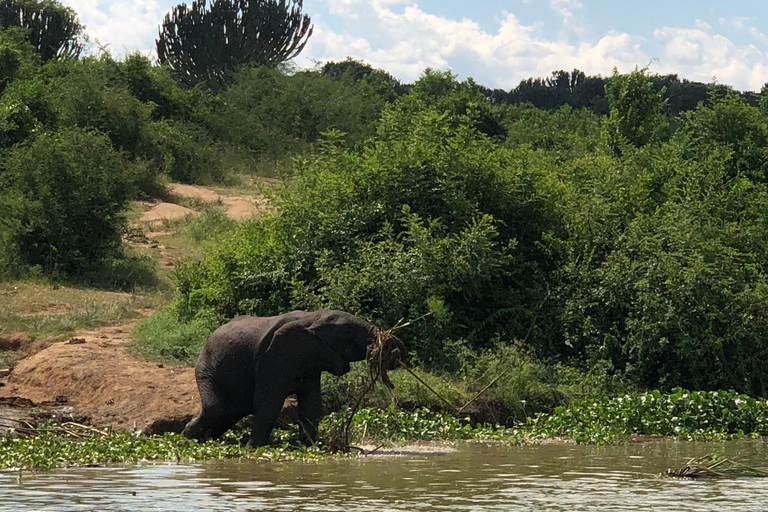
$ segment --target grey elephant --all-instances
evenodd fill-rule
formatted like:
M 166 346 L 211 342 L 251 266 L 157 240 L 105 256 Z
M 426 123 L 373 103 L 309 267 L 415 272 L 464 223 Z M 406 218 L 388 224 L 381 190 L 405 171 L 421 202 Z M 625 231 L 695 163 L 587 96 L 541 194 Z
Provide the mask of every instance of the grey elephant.
M 201 412 L 185 426 L 184 436 L 200 440 L 219 437 L 241 419 L 250 414 L 254 414 L 253 426 L 248 445 L 256 446 L 266 445 L 285 398 L 292 394 L 297 394 L 299 420 L 307 442 L 316 440 L 318 419 L 323 415 L 320 378 L 322 370 L 338 376 L 350 371 L 350 362 L 366 359 L 369 348 L 377 341 L 377 328 L 362 318 L 338 310 L 320 310 L 314 312 L 296 311 L 273 317 L 240 316 L 221 326 L 211 334 L 196 364 L 195 374 L 202 405 Z M 393 370 L 407 355 L 401 340 L 391 335 L 384 348 L 383 370 Z

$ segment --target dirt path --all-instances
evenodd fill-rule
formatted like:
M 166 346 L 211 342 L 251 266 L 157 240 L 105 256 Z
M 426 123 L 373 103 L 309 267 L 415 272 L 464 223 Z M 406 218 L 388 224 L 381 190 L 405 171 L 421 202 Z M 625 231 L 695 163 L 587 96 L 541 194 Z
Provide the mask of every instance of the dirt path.
M 85 416 L 95 425 L 152 433 L 167 431 L 179 431 L 190 417 L 200 409 L 193 368 L 168 366 L 142 360 L 127 351 L 131 342 L 130 333 L 138 319 L 124 324 L 79 332 L 69 341 L 54 344 L 20 362 L 7 378 L 0 380 L 0 398 L 20 397 L 36 403 L 51 402 L 70 406 L 74 416 Z
M 170 194 L 177 198 L 187 198 L 196 199 L 210 203 L 221 203 L 228 216 L 236 220 L 244 220 L 262 214 L 267 211 L 267 199 L 261 196 L 252 196 L 220 193 L 205 187 L 175 183 L 169 185 Z M 192 209 L 173 203 L 160 201 L 153 203 L 144 203 L 146 209 L 140 218 L 141 222 L 150 223 L 179 219 L 195 213 Z

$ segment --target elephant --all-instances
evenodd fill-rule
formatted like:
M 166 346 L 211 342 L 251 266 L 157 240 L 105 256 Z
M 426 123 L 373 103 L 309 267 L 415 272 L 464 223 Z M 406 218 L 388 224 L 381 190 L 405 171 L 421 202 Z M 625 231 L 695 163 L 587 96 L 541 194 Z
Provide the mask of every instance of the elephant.
M 326 371 L 337 376 L 349 373 L 351 362 L 366 359 L 369 350 L 377 340 L 378 329 L 366 320 L 343 311 L 325 309 L 313 312 L 295 311 L 272 317 L 239 316 L 218 328 L 210 336 L 196 364 L 195 374 L 201 401 L 201 412 L 188 423 L 184 430 L 185 437 L 201 440 L 219 437 L 245 416 L 253 413 L 254 417 L 248 445 L 254 447 L 266 445 L 286 397 L 295 393 L 297 397 L 299 422 L 306 442 L 315 442 L 317 438 L 317 424 L 322 415 L 321 372 Z M 386 376 L 385 372 L 396 368 L 399 360 L 405 361 L 406 349 L 398 338 L 390 336 L 383 349 L 382 377 Z

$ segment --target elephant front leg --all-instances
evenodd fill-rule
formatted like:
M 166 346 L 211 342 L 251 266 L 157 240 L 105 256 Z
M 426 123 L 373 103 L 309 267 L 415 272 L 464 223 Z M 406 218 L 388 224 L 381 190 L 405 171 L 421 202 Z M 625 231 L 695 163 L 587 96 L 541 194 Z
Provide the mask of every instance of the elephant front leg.
M 275 423 L 284 403 L 285 397 L 284 393 L 271 392 L 255 398 L 253 425 L 251 435 L 247 445 L 250 447 L 255 447 L 267 445 Z
M 312 444 L 317 441 L 318 433 L 317 427 L 322 414 L 322 406 L 321 385 L 320 376 L 315 377 L 303 381 L 296 391 L 298 406 L 298 416 L 302 432 L 302 440 L 307 444 Z

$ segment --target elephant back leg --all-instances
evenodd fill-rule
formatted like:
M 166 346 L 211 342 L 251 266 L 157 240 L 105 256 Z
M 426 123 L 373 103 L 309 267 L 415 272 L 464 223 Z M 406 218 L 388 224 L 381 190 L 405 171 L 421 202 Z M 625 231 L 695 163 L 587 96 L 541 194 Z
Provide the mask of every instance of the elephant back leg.
M 227 405 L 226 401 L 217 393 L 210 379 L 198 379 L 198 388 L 201 399 L 201 412 L 187 424 L 184 430 L 184 435 L 189 438 L 202 440 L 220 437 L 238 421 L 250 411 L 240 411 Z

